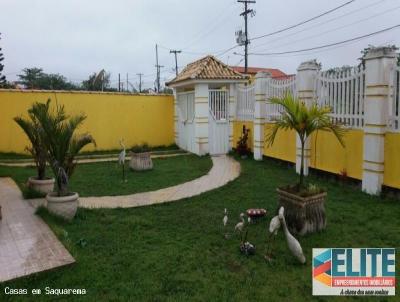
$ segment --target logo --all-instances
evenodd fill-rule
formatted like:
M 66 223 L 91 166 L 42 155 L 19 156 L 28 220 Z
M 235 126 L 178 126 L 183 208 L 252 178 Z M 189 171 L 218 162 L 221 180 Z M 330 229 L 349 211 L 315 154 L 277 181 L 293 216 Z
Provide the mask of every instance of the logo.
M 317 248 L 313 250 L 313 268 L 312 272 L 313 278 L 313 295 L 338 295 L 347 296 L 351 295 L 364 296 L 395 296 L 395 248 L 389 248 Z

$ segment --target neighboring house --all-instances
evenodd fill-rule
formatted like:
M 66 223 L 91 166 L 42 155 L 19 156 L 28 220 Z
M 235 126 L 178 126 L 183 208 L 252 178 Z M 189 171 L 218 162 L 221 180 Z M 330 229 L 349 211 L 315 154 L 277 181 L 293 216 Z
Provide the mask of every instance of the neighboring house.
M 264 71 L 270 73 L 272 77 L 273 78 L 277 79 L 288 78 L 292 77 L 294 75 L 289 75 L 278 69 L 268 68 L 252 67 L 248 67 L 247 73 L 244 72 L 245 68 L 241 66 L 230 66 L 233 70 L 240 73 L 244 75 L 248 75 L 250 77 L 250 81 L 252 81 L 257 73 L 257 72 Z

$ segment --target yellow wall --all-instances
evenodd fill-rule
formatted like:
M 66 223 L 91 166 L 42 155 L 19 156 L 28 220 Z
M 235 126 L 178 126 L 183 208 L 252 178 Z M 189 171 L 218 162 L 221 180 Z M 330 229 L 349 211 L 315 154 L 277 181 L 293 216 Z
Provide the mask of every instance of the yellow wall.
M 391 187 L 400 188 L 400 133 L 386 133 L 385 138 L 385 151 L 384 174 L 384 184 Z
M 264 155 L 267 156 L 272 157 L 291 162 L 296 162 L 296 139 L 295 132 L 288 130 L 289 131 L 279 130 L 272 146 L 268 147 L 266 142 L 264 148 Z M 264 130 L 265 136 L 267 136 L 271 129 L 273 124 L 266 122 Z
M 233 124 L 233 136 L 232 147 L 236 149 L 236 145 L 239 139 L 242 134 L 242 130 L 244 124 L 246 128 L 246 129 L 250 129 L 250 131 L 248 141 L 248 146 L 252 151 L 253 149 L 253 122 L 243 121 L 235 121 Z
M 363 151 L 363 130 L 348 130 L 346 133 L 344 138 L 345 142 L 345 148 L 342 147 L 336 138 L 332 133 L 324 131 L 318 131 L 318 133 L 314 133 L 311 138 L 311 160 L 310 165 L 311 167 L 338 174 L 345 170 L 348 176 L 357 179 L 362 179 Z
M 52 98 L 52 103 L 64 104 L 67 112 L 71 114 L 84 112 L 88 117 L 78 132 L 90 132 L 96 140 L 98 150 L 119 148 L 119 139 L 123 137 L 127 148 L 135 144 L 147 143 L 152 146 L 161 145 L 169 145 L 174 143 L 174 113 L 173 96 L 161 95 L 133 95 L 118 93 L 69 92 L 0 90 L 0 152 L 15 152 L 22 153 L 29 141 L 17 124 L 13 121 L 13 117 L 22 115 L 26 116 L 27 109 L 36 101 L 45 102 L 48 98 Z M 93 150 L 95 147 L 89 146 L 84 150 Z

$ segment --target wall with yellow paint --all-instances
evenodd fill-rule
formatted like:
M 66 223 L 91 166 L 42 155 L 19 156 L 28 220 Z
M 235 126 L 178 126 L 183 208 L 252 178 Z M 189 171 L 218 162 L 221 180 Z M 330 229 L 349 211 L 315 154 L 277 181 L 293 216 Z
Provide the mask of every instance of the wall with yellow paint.
M 311 136 L 311 150 L 310 167 L 329 172 L 339 174 L 345 171 L 349 177 L 362 180 L 363 152 L 363 130 L 348 130 L 344 136 L 345 148 L 342 147 L 336 138 L 332 133 L 324 131 L 319 131 Z
M 153 146 L 174 144 L 174 113 L 173 96 L 167 95 L 135 95 L 118 93 L 85 92 L 41 91 L 0 90 L 0 152 L 13 152 L 22 153 L 28 144 L 28 140 L 21 129 L 12 119 L 16 116 L 25 115 L 28 109 L 35 101 L 44 102 L 51 98 L 52 102 L 65 105 L 68 114 L 85 113 L 88 117 L 78 132 L 90 132 L 96 140 L 98 150 L 116 149 L 120 148 L 118 139 L 123 138 L 127 147 L 137 144 L 146 143 Z M 93 150 L 94 146 L 89 146 L 84 150 Z
M 245 129 L 250 129 L 250 131 L 248 141 L 248 145 L 251 150 L 253 150 L 253 122 L 251 121 L 234 121 L 233 126 L 233 136 L 232 147 L 236 149 L 236 145 L 239 139 L 242 134 L 243 125 L 247 128 Z
M 296 136 L 294 131 L 290 130 L 287 131 L 281 130 L 278 132 L 274 142 L 272 146 L 267 146 L 267 143 L 265 143 L 264 148 L 264 155 L 267 156 L 291 162 L 296 162 Z M 264 129 L 265 137 L 270 132 L 273 125 L 272 123 L 265 123 Z
M 400 188 L 400 133 L 385 133 L 385 147 L 384 178 L 384 184 L 391 187 Z

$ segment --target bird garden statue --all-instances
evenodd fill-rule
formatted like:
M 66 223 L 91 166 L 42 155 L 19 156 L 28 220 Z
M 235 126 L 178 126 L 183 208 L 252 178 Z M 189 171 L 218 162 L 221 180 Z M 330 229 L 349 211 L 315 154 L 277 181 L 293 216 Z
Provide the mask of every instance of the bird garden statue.
M 228 212 L 226 208 L 224 210 L 223 224 L 225 233 L 224 236 L 227 240 L 229 236 L 227 232 L 226 234 L 226 228 L 228 221 Z
M 123 140 L 122 138 L 119 142 L 122 148 L 122 150 L 119 155 L 118 158 L 118 162 L 122 167 L 122 173 L 123 181 L 126 182 L 127 182 L 127 180 L 125 176 L 125 164 L 126 150 L 125 146 L 123 142 Z
M 237 231 L 241 234 L 242 234 L 245 224 L 245 220 L 244 218 L 245 214 L 243 213 L 240 214 L 240 219 L 241 221 L 236 224 L 235 227 L 235 231 Z
M 269 261 L 273 260 L 272 259 L 273 253 L 272 254 L 273 248 L 273 244 L 275 241 L 277 233 L 281 226 L 280 220 L 278 215 L 271 219 L 269 227 L 269 235 L 267 241 L 267 251 L 265 255 L 265 259 Z
M 240 245 L 239 248 L 242 254 L 246 255 L 247 256 L 256 254 L 255 253 L 255 246 L 249 242 L 247 240 L 248 230 L 246 230 L 245 236 L 243 240 L 242 240 Z
M 284 232 L 289 250 L 298 261 L 303 264 L 307 261 L 303 253 L 302 248 L 299 242 L 289 231 L 287 227 L 284 215 L 284 207 L 279 208 L 279 214 L 278 216 Z

